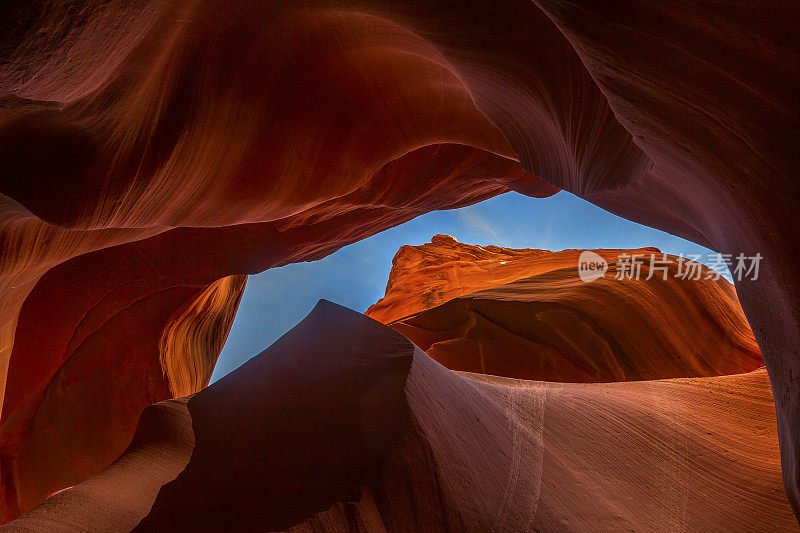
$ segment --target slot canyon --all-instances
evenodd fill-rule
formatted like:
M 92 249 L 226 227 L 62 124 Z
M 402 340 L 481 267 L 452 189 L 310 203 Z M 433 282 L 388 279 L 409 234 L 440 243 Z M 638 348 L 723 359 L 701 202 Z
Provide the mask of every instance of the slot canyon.
M 391 2 L 387 0 L 313 0 L 298 2 L 179 0 L 12 0 L 0 8 L 0 309 L 0 522 L 7 531 L 797 531 L 800 508 L 800 310 L 798 141 L 800 137 L 800 7 L 796 2 L 589 0 Z M 565 190 L 611 213 L 730 256 L 761 257 L 759 275 L 727 281 L 700 264 L 698 280 L 674 279 L 681 260 L 654 247 L 591 250 L 613 270 L 623 254 L 664 255 L 664 278 L 644 266 L 647 281 L 606 276 L 588 283 L 578 275 L 582 249 L 546 250 L 465 243 L 443 234 L 396 250 L 384 296 L 362 314 L 322 298 L 298 325 L 240 367 L 209 385 L 250 276 L 295 263 L 313 261 L 430 212 L 462 208 L 514 192 L 533 204 Z

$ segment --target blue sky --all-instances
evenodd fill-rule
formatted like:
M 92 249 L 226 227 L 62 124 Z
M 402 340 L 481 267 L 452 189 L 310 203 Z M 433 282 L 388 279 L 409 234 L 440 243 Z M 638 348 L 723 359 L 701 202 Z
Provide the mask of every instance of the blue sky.
M 212 377 L 212 383 L 263 350 L 303 318 L 321 297 L 361 312 L 383 296 L 394 253 L 404 244 L 418 245 L 428 242 L 433 235 L 440 233 L 453 235 L 458 241 L 473 244 L 556 250 L 569 249 L 658 247 L 664 252 L 676 255 L 701 254 L 705 263 L 710 250 L 670 234 L 623 219 L 565 191 L 545 199 L 531 198 L 511 192 L 466 208 L 433 212 L 346 247 L 319 261 L 293 264 L 269 270 L 250 277 L 230 333 Z

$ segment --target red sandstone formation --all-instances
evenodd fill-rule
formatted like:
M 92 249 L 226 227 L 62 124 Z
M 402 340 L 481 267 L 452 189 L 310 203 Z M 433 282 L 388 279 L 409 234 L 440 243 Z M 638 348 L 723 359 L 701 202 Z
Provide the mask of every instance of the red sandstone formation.
M 560 384 L 453 373 L 434 361 L 397 332 L 354 312 L 322 300 L 307 318 L 260 355 L 190 399 L 159 404 L 145 411 L 133 443 L 119 459 L 97 476 L 57 494 L 7 527 L 9 531 L 112 530 L 161 531 L 231 530 L 352 531 L 525 531 L 678 530 L 695 531 L 798 530 L 795 518 L 782 490 L 773 407 L 765 370 L 732 376 L 607 384 Z
M 730 254 L 764 255 L 759 279 L 737 282 L 737 291 L 763 356 L 774 393 L 785 487 L 796 511 L 800 500 L 800 278 L 793 251 L 800 240 L 796 217 L 800 187 L 798 176 L 799 10 L 797 2 L 565 2 L 561 1 L 392 3 L 381 0 L 319 1 L 298 5 L 247 0 L 225 4 L 204 0 L 84 0 L 77 2 L 9 2 L 1 9 L 6 30 L 0 37 L 0 384 L 0 519 L 8 520 L 36 505 L 49 494 L 97 473 L 125 449 L 144 406 L 203 386 L 240 292 L 220 279 L 323 256 L 343 246 L 431 210 L 464 206 L 510 189 L 541 197 L 565 188 L 610 211 Z M 182 362 L 181 347 L 201 345 L 203 354 Z M 217 319 L 199 311 L 202 301 L 215 302 Z M 228 304 L 208 294 L 218 290 L 227 292 Z M 199 310 L 198 327 L 187 324 L 193 310 Z
M 485 247 L 460 243 L 448 235 L 436 235 L 431 238 L 431 242 L 420 246 L 401 246 L 393 259 L 384 297 L 366 311 L 365 315 L 387 324 L 399 319 L 436 306 L 454 298 L 486 288 L 501 285 L 540 272 L 536 265 L 544 265 L 545 269 L 551 270 L 556 267 L 551 250 L 515 249 L 492 246 Z M 558 264 L 566 268 L 577 266 L 578 254 L 563 256 L 563 263 Z M 550 259 L 546 262 L 539 261 L 544 256 Z
M 146 515 L 163 484 L 174 478 L 186 467 L 194 447 L 194 436 L 186 404 L 189 397 L 162 401 L 143 410 L 130 445 L 119 458 L 98 474 L 72 487 L 67 487 L 53 494 L 33 510 L 20 518 L 5 525 L 2 530 L 51 533 L 71 531 L 130 531 Z
M 436 235 L 429 244 L 402 247 L 395 256 L 385 296 L 365 313 L 386 323 L 450 369 L 545 381 L 602 382 L 724 375 L 751 371 L 764 365 L 732 285 L 705 266 L 698 265 L 699 280 L 678 277 L 688 271 L 681 258 L 664 254 L 655 248 L 632 250 L 594 250 L 609 262 L 607 275 L 587 284 L 578 275 L 579 250 L 551 251 L 478 246 L 459 243 L 449 236 Z M 638 256 L 638 275 L 625 271 L 619 261 Z

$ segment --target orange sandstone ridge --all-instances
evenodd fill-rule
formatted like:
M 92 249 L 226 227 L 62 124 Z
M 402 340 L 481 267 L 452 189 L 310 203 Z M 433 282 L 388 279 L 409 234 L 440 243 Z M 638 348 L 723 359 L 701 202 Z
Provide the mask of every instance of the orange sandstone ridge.
M 492 245 L 486 247 L 461 243 L 451 236 L 439 234 L 432 237 L 431 242 L 420 246 L 403 245 L 393 258 L 385 296 L 367 310 L 365 314 L 383 323 L 387 323 L 436 306 L 449 300 L 481 289 L 506 283 L 534 273 L 534 265 L 543 264 L 536 259 L 553 253 L 546 250 L 504 248 Z
M 733 285 L 700 264 L 698 280 L 678 278 L 679 259 L 652 248 L 629 250 L 593 250 L 609 262 L 608 275 L 587 283 L 578 276 L 579 250 L 550 251 L 461 244 L 450 236 L 436 235 L 428 245 L 402 247 L 395 256 L 385 297 L 369 308 L 366 314 L 390 325 L 450 369 L 548 381 L 602 382 L 724 375 L 747 372 L 763 366 L 758 346 L 738 301 Z M 638 280 L 617 275 L 620 255 L 644 257 Z M 650 272 L 649 258 L 652 254 L 669 269 Z
M 483 246 L 460 243 L 453 236 L 440 234 L 432 237 L 430 243 L 417 246 L 404 245 L 400 248 L 393 259 L 384 297 L 368 308 L 365 314 L 385 324 L 444 303 L 450 299 L 484 289 L 505 284 L 521 278 L 561 268 L 577 267 L 581 250 L 566 250 L 559 252 L 535 249 L 514 249 L 493 245 Z M 623 253 L 651 254 L 661 252 L 653 247 L 630 250 L 619 249 L 599 251 L 604 257 L 612 259 Z

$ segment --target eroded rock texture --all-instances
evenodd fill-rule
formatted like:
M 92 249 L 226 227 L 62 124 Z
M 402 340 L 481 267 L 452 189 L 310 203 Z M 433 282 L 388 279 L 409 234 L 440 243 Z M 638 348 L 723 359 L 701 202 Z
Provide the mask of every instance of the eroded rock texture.
M 449 369 L 518 378 L 568 382 L 601 382 L 726 375 L 751 371 L 763 366 L 758 347 L 731 284 L 703 265 L 662 253 L 654 248 L 631 250 L 594 250 L 608 262 L 608 273 L 589 283 L 578 277 L 579 250 L 552 251 L 478 246 L 458 243 L 451 237 L 437 234 L 428 245 L 402 247 L 395 256 L 385 297 L 367 311 L 367 315 L 384 321 Z
M 795 220 L 798 203 L 798 5 L 794 2 L 566 2 L 554 1 L 393 3 L 381 1 L 307 2 L 301 5 L 244 0 L 223 5 L 209 0 L 77 1 L 4 3 L 0 63 L 0 364 L 3 404 L 0 419 L 0 481 L 3 519 L 10 519 L 40 503 L 47 495 L 96 473 L 125 449 L 144 406 L 203 386 L 242 288 L 218 280 L 314 258 L 430 210 L 467 205 L 511 189 L 542 197 L 564 188 L 622 216 L 660 228 L 726 253 L 763 254 L 760 279 L 737 283 L 737 291 L 768 369 L 774 395 L 786 490 L 795 509 L 800 499 L 800 347 L 800 279 L 793 252 L 800 236 Z M 201 326 L 174 327 L 201 300 L 217 305 L 217 319 L 198 310 Z M 201 345 L 205 355 L 177 364 L 178 347 Z M 226 290 L 227 298 L 208 297 L 213 290 Z
M 732 376 L 604 384 L 559 384 L 450 372 L 392 329 L 357 313 L 322 300 L 309 316 L 260 355 L 191 398 L 157 404 L 144 412 L 132 445 L 115 463 L 93 478 L 61 492 L 6 527 L 10 531 L 62 531 L 74 526 L 91 530 L 182 531 L 251 531 L 255 530 L 326 531 L 592 531 L 621 529 L 639 531 L 706 531 L 797 530 L 795 518 L 782 489 L 773 405 L 765 369 Z

